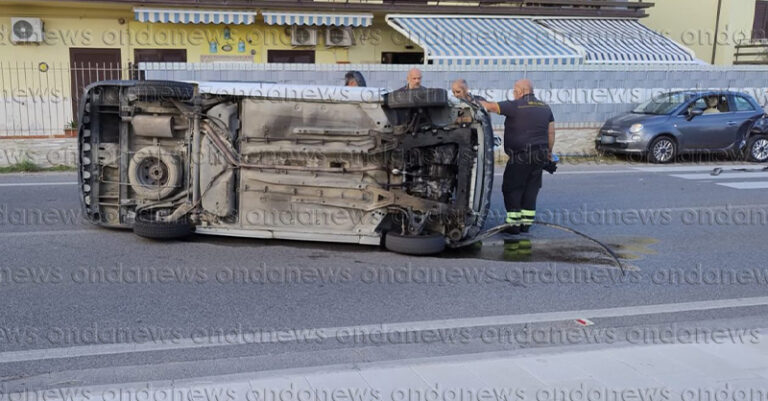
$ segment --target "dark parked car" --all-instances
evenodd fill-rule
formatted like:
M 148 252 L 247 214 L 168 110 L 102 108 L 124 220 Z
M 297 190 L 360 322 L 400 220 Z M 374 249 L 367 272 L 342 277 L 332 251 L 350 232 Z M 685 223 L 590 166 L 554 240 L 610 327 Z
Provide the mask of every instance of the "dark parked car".
M 602 127 L 596 139 L 596 148 L 598 152 L 647 155 L 650 162 L 663 163 L 673 161 L 678 154 L 692 152 L 727 152 L 742 155 L 752 162 L 768 162 L 768 126 L 765 122 L 764 111 L 754 98 L 746 94 L 728 91 L 681 91 L 661 94 L 638 106 L 632 111 L 610 119 Z

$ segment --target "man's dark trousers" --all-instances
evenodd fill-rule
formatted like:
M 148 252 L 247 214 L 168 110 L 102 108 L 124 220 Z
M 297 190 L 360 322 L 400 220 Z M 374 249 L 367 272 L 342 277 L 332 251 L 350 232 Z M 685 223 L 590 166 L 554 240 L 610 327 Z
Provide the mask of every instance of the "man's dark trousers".
M 549 156 L 547 147 L 537 147 L 518 151 L 509 152 L 509 159 L 503 177 L 502 190 L 507 214 L 506 223 L 525 230 L 532 225 L 535 218 L 536 202 L 539 191 L 542 185 L 542 176 L 543 168 Z

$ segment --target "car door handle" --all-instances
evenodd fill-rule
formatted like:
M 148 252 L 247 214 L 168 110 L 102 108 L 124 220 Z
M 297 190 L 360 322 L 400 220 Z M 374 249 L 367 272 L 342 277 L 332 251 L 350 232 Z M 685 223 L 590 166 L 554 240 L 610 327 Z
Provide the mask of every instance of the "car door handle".
M 730 126 L 737 126 L 738 124 L 739 123 L 732 121 L 727 122 L 727 125 Z

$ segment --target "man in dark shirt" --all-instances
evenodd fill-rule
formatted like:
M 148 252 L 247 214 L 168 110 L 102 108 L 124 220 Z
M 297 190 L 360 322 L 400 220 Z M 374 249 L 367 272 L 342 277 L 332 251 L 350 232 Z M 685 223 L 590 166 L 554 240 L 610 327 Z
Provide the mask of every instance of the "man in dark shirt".
M 542 169 L 551 159 L 555 138 L 554 117 L 549 106 L 534 96 L 532 83 L 528 79 L 515 82 L 513 93 L 515 101 L 504 101 L 497 103 L 480 101 L 480 103 L 489 111 L 505 116 L 504 148 L 509 158 L 504 174 L 502 188 L 507 213 L 505 222 L 512 225 L 506 232 L 517 235 L 520 231 L 527 232 L 534 221 L 537 195 L 542 184 Z

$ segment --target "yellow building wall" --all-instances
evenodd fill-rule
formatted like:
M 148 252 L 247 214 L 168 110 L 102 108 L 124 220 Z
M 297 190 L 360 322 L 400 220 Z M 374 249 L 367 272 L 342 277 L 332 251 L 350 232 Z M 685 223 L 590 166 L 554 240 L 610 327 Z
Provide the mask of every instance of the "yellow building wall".
M 73 75 L 70 69 L 70 48 L 97 48 L 120 49 L 123 79 L 130 77 L 127 65 L 134 62 L 134 49 L 187 49 L 187 62 L 196 63 L 203 61 L 234 61 L 227 56 L 236 56 L 237 61 L 249 61 L 255 63 L 267 63 L 268 49 L 300 49 L 315 50 L 315 60 L 317 64 L 380 63 L 382 52 L 413 51 L 420 52 L 419 48 L 384 23 L 384 15 L 375 15 L 373 27 L 353 29 L 355 44 L 351 47 L 325 47 L 325 28 L 318 27 L 318 45 L 311 47 L 295 47 L 290 44 L 290 28 L 286 26 L 271 26 L 264 24 L 262 15 L 258 15 L 254 24 L 247 25 L 199 24 L 166 24 L 135 22 L 132 6 L 128 4 L 36 1 L 12 1 L 0 0 L 0 132 L 21 132 L 25 134 L 57 135 L 75 119 L 72 92 Z M 43 19 L 45 37 L 42 43 L 28 44 L 13 44 L 11 38 L 11 17 L 34 17 Z M 73 81 L 77 87 L 90 80 L 81 81 L 77 72 Z M 117 78 L 112 74 L 104 74 L 95 79 Z M 241 53 L 239 45 L 241 41 L 246 48 Z M 216 52 L 211 51 L 211 42 L 215 43 Z M 229 36 L 225 35 L 225 28 L 229 28 Z
M 249 25 L 203 25 L 143 23 L 134 21 L 130 23 L 130 31 L 135 38 L 153 38 L 153 42 L 149 45 L 143 40 L 141 44 L 137 43 L 132 48 L 187 48 L 188 62 L 200 62 L 203 56 L 251 56 L 251 60 L 256 63 L 267 63 L 268 50 L 315 50 L 316 63 L 322 64 L 355 63 L 353 64 L 380 63 L 381 52 L 398 51 L 409 51 L 406 46 L 414 44 L 382 22 L 374 24 L 370 27 L 360 27 L 352 29 L 356 44 L 350 47 L 326 47 L 325 42 L 325 27 L 317 27 L 317 46 L 291 46 L 290 27 L 277 25 L 266 25 L 259 16 L 256 23 Z M 211 42 L 216 43 L 217 52 L 211 53 Z M 240 53 L 238 45 L 241 41 L 245 46 L 245 51 Z M 226 39 L 224 31 L 228 27 L 230 39 Z M 225 46 L 231 50 L 225 51 Z
M 679 43 L 693 50 L 698 58 L 711 64 L 713 49 L 716 43 L 716 52 L 714 63 L 720 65 L 728 65 L 733 64 L 736 43 L 750 39 L 754 19 L 755 5 L 755 0 L 722 0 L 720 21 L 717 38 L 715 36 L 718 0 L 656 0 L 654 6 L 648 10 L 649 17 L 642 19 L 642 23 L 650 28 L 667 36 Z
M 291 46 L 289 26 L 265 25 L 260 14 L 256 19 L 256 23 L 248 25 L 143 23 L 134 20 L 132 8 L 127 5 L 108 5 L 86 6 L 81 3 L 7 2 L 0 1 L 0 60 L 69 65 L 69 47 L 120 48 L 123 65 L 133 61 L 134 49 L 187 49 L 187 62 L 198 62 L 210 56 L 226 59 L 220 56 L 245 56 L 254 63 L 266 63 L 268 49 L 288 50 L 293 49 L 315 50 L 316 63 L 323 64 L 352 63 L 380 63 L 382 51 L 421 51 L 412 42 L 389 27 L 384 21 L 384 15 L 376 15 L 373 26 L 364 28 L 354 28 L 355 45 L 349 48 L 341 47 L 325 47 L 325 27 L 317 27 L 318 46 L 297 47 Z M 46 38 L 42 44 L 12 44 L 10 40 L 10 17 L 37 17 L 43 19 Z M 241 53 L 238 45 L 242 41 L 246 50 Z M 215 42 L 215 52 L 211 52 L 211 42 Z M 225 38 L 225 28 L 229 29 L 229 38 Z
M 74 47 L 105 48 L 121 49 L 121 58 L 124 63 L 129 60 L 128 48 L 120 44 L 119 37 L 127 33 L 127 19 L 131 12 L 117 8 L 54 7 L 32 4 L 18 5 L 18 1 L 7 4 L 0 3 L 0 60 L 10 63 L 33 63 L 46 62 L 52 65 L 56 64 L 69 65 L 69 49 Z M 35 17 L 43 19 L 45 36 L 43 43 L 25 44 L 12 44 L 10 31 L 11 17 Z

